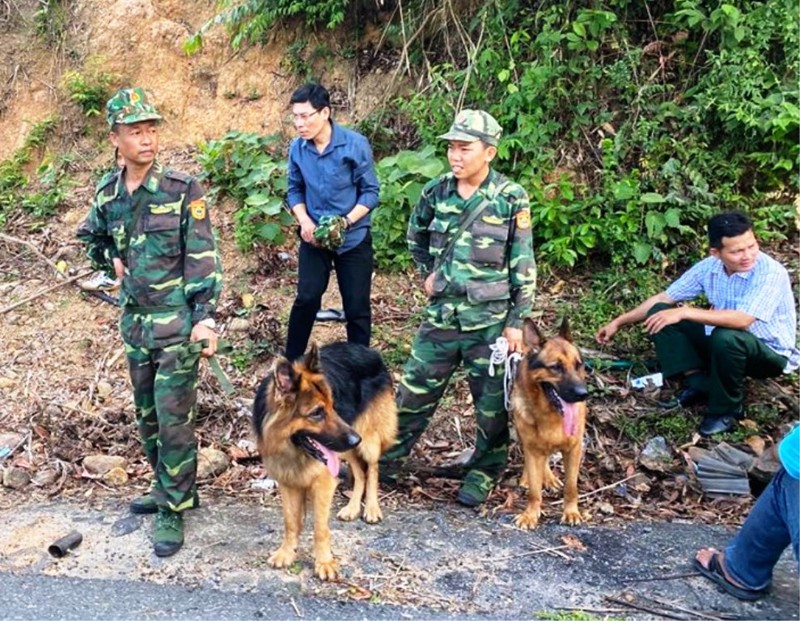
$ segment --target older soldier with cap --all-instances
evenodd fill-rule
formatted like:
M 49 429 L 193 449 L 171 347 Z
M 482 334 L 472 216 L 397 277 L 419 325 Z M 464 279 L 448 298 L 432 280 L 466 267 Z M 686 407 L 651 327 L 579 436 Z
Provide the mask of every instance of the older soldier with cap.
M 409 222 L 407 237 L 410 251 L 421 275 L 423 289 L 429 297 L 424 320 L 417 333 L 398 388 L 399 430 L 397 444 L 382 457 L 388 473 L 398 464 L 394 460 L 405 458 L 428 424 L 452 374 L 462 361 L 466 369 L 477 420 L 476 445 L 456 499 L 464 506 L 476 506 L 484 502 L 506 465 L 509 439 L 508 414 L 504 406 L 503 374 L 489 376 L 490 346 L 502 335 L 508 340 L 509 352 L 522 351 L 522 320 L 531 313 L 536 283 L 536 269 L 533 252 L 529 201 L 525 189 L 490 168 L 503 129 L 487 111 L 462 110 L 448 132 L 439 138 L 449 141 L 447 154 L 451 172 L 426 184 Z
M 195 484 L 197 465 L 197 444 L 194 432 L 194 411 L 199 357 L 193 350 L 202 347 L 202 356 L 213 356 L 217 345 L 214 316 L 221 285 L 221 270 L 203 188 L 191 175 L 166 168 L 157 160 L 159 115 L 142 88 L 121 89 L 107 102 L 106 114 L 110 129 L 110 140 L 125 163 L 120 170 L 107 174 L 98 185 L 89 215 L 76 234 L 85 243 L 92 265 L 122 279 L 119 303 L 122 308 L 120 331 L 124 342 L 133 389 L 136 418 L 143 447 L 154 474 L 150 492 L 130 503 L 133 513 L 157 513 L 153 549 L 158 557 L 176 554 L 184 542 L 182 511 L 199 506 Z

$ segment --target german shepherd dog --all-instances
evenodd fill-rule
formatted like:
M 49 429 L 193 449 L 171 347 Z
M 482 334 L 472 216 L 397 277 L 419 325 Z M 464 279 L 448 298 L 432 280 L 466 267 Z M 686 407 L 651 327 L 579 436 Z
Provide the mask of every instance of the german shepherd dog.
M 295 559 L 308 497 L 313 510 L 315 575 L 324 580 L 336 579 L 339 566 L 331 553 L 329 518 L 340 467 L 340 456 L 348 461 L 354 482 L 353 496 L 337 516 L 343 520 L 353 520 L 361 514 L 361 498 L 367 490 L 363 518 L 371 524 L 383 518 L 378 499 L 378 461 L 382 453 L 394 443 L 397 431 L 397 414 L 391 377 L 380 355 L 375 351 L 361 345 L 338 341 L 318 349 L 314 344 L 304 357 L 294 362 L 280 356 L 258 388 L 253 407 L 253 421 L 259 450 L 269 475 L 277 481 L 281 497 L 285 528 L 282 544 L 268 559 L 270 565 L 278 568 L 291 566 Z
M 549 467 L 548 458 L 556 451 L 562 451 L 565 475 L 563 523 L 574 525 L 581 521 L 578 505 L 577 481 L 581 460 L 587 412 L 586 399 L 588 395 L 585 379 L 585 367 L 579 351 L 572 342 L 567 318 L 562 323 L 557 337 L 545 340 L 531 320 L 525 319 L 523 327 L 523 340 L 527 352 L 519 365 L 511 399 L 511 413 L 524 454 L 523 484 L 529 486 L 527 508 L 515 518 L 515 524 L 522 529 L 535 529 L 541 515 L 542 485 L 555 490 L 562 484 Z

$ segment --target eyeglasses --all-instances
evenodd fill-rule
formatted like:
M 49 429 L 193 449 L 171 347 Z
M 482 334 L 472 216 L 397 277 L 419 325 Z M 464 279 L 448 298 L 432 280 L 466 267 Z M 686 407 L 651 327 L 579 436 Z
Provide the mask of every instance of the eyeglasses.
M 306 122 L 313 116 L 320 112 L 320 110 L 315 110 L 309 113 L 295 114 L 291 114 L 291 118 L 294 123 L 302 122 Z

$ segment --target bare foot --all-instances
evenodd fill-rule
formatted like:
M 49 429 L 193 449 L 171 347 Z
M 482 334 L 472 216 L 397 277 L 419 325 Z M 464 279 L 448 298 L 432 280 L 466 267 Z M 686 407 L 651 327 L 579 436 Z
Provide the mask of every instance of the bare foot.
M 726 580 L 737 587 L 744 589 L 748 589 L 729 574 L 725 564 L 724 553 L 719 551 L 714 548 L 702 548 L 696 552 L 695 558 L 704 568 L 709 569 L 712 557 L 717 556 L 718 563 L 721 568 Z

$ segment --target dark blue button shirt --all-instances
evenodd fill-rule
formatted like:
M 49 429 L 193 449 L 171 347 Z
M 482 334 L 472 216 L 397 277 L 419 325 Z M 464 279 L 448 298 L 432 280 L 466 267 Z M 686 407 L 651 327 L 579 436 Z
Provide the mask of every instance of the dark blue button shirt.
M 330 142 L 322 153 L 318 152 L 312 140 L 297 138 L 290 145 L 288 172 L 288 205 L 290 210 L 302 202 L 306 205 L 308 215 L 317 224 L 323 215 L 346 216 L 357 203 L 371 210 L 377 206 L 379 199 L 379 183 L 374 170 L 371 149 L 366 138 L 357 132 L 344 128 L 331 121 L 332 133 Z M 371 219 L 368 213 L 346 232 L 345 243 L 336 251 L 340 254 L 355 247 L 363 241 L 371 225 Z

